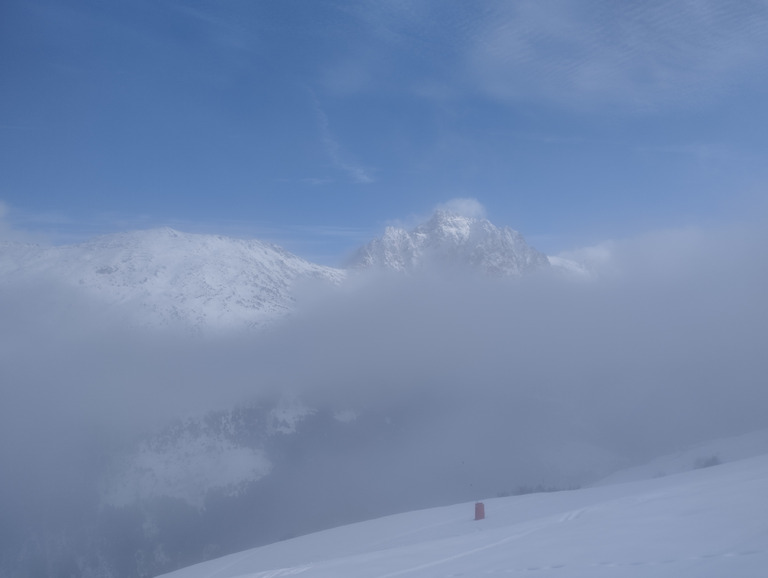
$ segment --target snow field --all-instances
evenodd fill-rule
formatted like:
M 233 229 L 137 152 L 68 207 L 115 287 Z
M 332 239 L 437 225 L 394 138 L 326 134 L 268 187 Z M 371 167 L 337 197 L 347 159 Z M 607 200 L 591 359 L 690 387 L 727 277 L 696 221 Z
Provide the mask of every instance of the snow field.
M 388 578 L 398 576 L 421 578 L 463 576 L 604 577 L 626 578 L 638 576 L 707 578 L 764 577 L 768 566 L 768 454 L 753 458 L 656 479 L 562 492 L 485 500 L 487 519 L 475 522 L 471 503 L 407 513 L 337 528 L 239 553 L 167 574 L 167 578 L 262 578 L 299 575 L 305 578 Z

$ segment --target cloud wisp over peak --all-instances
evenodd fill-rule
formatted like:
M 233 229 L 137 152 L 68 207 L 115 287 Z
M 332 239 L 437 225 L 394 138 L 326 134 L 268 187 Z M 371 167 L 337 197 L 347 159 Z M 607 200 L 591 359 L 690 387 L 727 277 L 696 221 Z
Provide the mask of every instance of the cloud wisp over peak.
M 486 218 L 486 211 L 484 206 L 475 198 L 456 198 L 437 205 L 436 210 L 443 210 L 452 213 L 471 218 Z

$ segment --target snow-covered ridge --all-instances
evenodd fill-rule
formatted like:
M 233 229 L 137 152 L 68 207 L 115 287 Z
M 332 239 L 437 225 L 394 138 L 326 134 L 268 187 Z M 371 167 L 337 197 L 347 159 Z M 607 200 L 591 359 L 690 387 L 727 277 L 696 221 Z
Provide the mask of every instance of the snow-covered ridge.
M 437 264 L 472 268 L 493 276 L 516 276 L 550 265 L 547 257 L 528 245 L 521 234 L 507 227 L 499 228 L 485 219 L 465 216 L 443 210 L 437 210 L 431 219 L 410 231 L 396 227 L 388 227 L 382 237 L 375 239 L 360 249 L 350 260 L 350 266 L 356 268 L 379 268 L 407 272 Z
M 768 430 L 760 430 L 755 432 L 727 438 L 712 440 L 676 452 L 668 455 L 658 457 L 647 463 L 620 470 L 599 481 L 596 485 L 605 485 L 657 478 L 673 475 L 696 469 L 700 469 L 761 455 L 768 454 Z
M 589 271 L 580 263 L 577 261 L 559 256 L 548 256 L 549 264 L 554 268 L 567 274 L 580 277 L 585 277 L 589 275 Z
M 134 325 L 154 327 L 177 326 L 207 330 L 264 326 L 294 311 L 296 287 L 309 283 L 340 284 L 346 277 L 347 271 L 313 264 L 277 246 L 257 240 L 243 240 L 220 236 L 183 233 L 167 227 L 101 236 L 80 244 L 54 247 L 0 242 L 0 285 L 25 284 L 40 282 L 66 287 L 86 300 L 107 305 L 117 315 Z M 361 248 L 350 264 L 353 268 L 380 268 L 402 271 L 449 266 L 466 268 L 494 276 L 516 276 L 550 265 L 547 257 L 529 246 L 518 232 L 506 227 L 500 228 L 481 218 L 464 216 L 439 209 L 429 220 L 411 231 L 389 226 L 382 237 Z
M 768 559 L 768 547 L 765 540 L 765 521 L 768 516 L 768 453 L 757 457 L 658 479 L 572 491 L 485 500 L 486 519 L 473 521 L 473 503 L 404 513 L 341 527 L 226 556 L 167 574 L 167 578 L 274 578 L 282 576 L 357 578 L 456 576 L 583 576 L 697 578 L 704 576 L 763 577 Z
M 255 240 L 242 240 L 219 236 L 182 233 L 168 228 L 101 236 L 81 244 L 53 247 L 13 244 L 0 245 L 0 282 L 28 281 L 34 279 L 62 283 L 109 304 L 134 306 L 138 314 L 138 324 L 160 326 L 180 323 L 187 326 L 217 328 L 261 325 L 291 311 L 294 302 L 293 291 L 297 284 L 304 282 L 340 283 L 346 277 L 343 271 L 313 264 L 274 245 Z

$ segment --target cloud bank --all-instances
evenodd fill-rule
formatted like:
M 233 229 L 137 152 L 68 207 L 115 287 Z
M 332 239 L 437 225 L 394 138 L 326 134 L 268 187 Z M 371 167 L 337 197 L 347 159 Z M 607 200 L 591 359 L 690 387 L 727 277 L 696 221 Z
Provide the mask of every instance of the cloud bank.
M 21 288 L 4 286 L 0 303 L 2 317 L 3 422 L 36 429 L 50 426 L 33 415 L 57 414 L 56 422 L 95 422 L 128 428 L 212 407 L 225 407 L 260 392 L 291 391 L 313 398 L 315 404 L 334 403 L 350 408 L 395 404 L 410 396 L 476 400 L 478 412 L 498 398 L 535 400 L 554 404 L 586 423 L 636 424 L 626 437 L 659 436 L 668 427 L 682 433 L 681 442 L 704 434 L 716 424 L 735 430 L 755 421 L 765 364 L 759 352 L 764 344 L 767 309 L 762 289 L 766 284 L 765 236 L 763 232 L 725 229 L 717 231 L 689 230 L 654 234 L 605 247 L 591 277 L 573 279 L 552 271 L 520 280 L 502 281 L 461 276 L 357 277 L 339 292 L 305 298 L 295 319 L 263 335 L 208 340 L 165 334 L 146 334 L 123 326 L 124 317 L 88 302 L 70 290 L 42 283 Z M 461 202 L 474 211 L 479 204 Z
M 735 229 L 668 231 L 610 244 L 590 276 L 573 277 L 555 270 L 515 280 L 471 278 L 458 272 L 404 276 L 359 275 L 338 291 L 304 297 L 293 320 L 265 334 L 207 338 L 126 329 L 120 317 L 56 286 L 37 281 L 24 287 L 0 286 L 0 383 L 0 462 L 4 467 L 0 501 L 11 507 L 1 529 L 12 537 L 25 526 L 63 527 L 98 509 L 98 481 L 111 459 L 141 435 L 176 418 L 253 400 L 295 395 L 308 406 L 338 414 L 351 412 L 370 427 L 359 440 L 295 450 L 295 462 L 274 466 L 291 484 L 275 501 L 303 505 L 290 516 L 307 515 L 306 529 L 328 521 L 328 508 L 344 507 L 358 517 L 458 500 L 487 497 L 528 484 L 566 485 L 586 482 L 614 467 L 647 459 L 705 440 L 768 427 L 765 347 L 768 325 L 766 235 L 763 229 Z

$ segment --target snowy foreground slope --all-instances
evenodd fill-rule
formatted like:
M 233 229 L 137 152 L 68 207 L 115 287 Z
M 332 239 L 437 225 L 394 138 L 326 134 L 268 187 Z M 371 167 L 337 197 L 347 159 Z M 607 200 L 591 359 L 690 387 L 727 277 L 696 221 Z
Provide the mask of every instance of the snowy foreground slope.
M 768 566 L 768 454 L 655 479 L 548 494 L 540 494 L 485 500 L 486 520 L 474 522 L 471 503 L 401 514 L 329 530 L 220 558 L 165 575 L 174 578 L 273 578 L 284 576 L 354 578 L 479 576 L 626 577 L 641 576 L 707 578 L 765 577 Z

